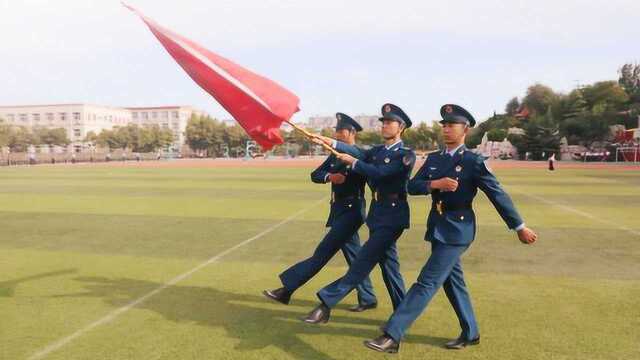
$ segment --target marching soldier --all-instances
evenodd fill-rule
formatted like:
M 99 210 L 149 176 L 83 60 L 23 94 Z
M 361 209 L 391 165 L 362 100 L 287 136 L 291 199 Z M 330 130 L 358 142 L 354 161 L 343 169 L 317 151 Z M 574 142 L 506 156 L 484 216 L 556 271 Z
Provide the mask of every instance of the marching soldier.
M 372 200 L 366 222 L 370 232 L 370 237 L 360 250 L 344 276 L 320 290 L 317 294 L 321 302 L 303 321 L 314 324 L 325 323 L 329 320 L 331 310 L 348 294 L 369 275 L 376 264 L 380 265 L 384 281 L 395 310 L 405 295 L 404 281 L 401 274 L 396 247 L 396 241 L 410 224 L 409 218 L 410 212 L 407 200 L 407 184 L 415 162 L 415 153 L 402 145 L 401 135 L 405 129 L 411 127 L 411 120 L 399 107 L 386 103 L 382 108 L 382 116 L 379 120 L 383 122 L 381 132 L 385 142 L 384 145 L 378 145 L 363 153 L 354 147 L 332 139 L 318 136 L 314 141 L 319 144 L 323 142 L 332 146 L 342 153 L 337 158 L 351 167 L 353 172 L 365 176 L 372 192 Z
M 292 266 L 279 275 L 283 286 L 277 289 L 263 291 L 266 297 L 284 304 L 288 304 L 293 293 L 319 272 L 334 255 L 341 249 L 348 264 L 351 264 L 360 248 L 360 241 L 358 230 L 364 222 L 366 205 L 364 195 L 365 177 L 352 171 L 350 167 L 341 162 L 332 153 L 311 175 L 311 181 L 321 184 L 331 183 L 331 207 L 326 226 L 330 228 L 328 232 L 310 257 Z M 357 132 L 362 131 L 362 127 L 354 120 L 345 114 L 337 112 L 336 138 L 346 144 L 354 146 Z M 377 300 L 370 280 L 367 276 L 357 287 L 358 299 L 358 304 L 348 310 L 359 312 L 377 307 Z
M 442 286 L 459 320 L 462 330 L 458 338 L 445 344 L 446 349 L 459 349 L 480 343 L 480 335 L 468 292 L 464 280 L 460 257 L 468 248 L 475 237 L 476 223 L 472 203 L 478 188 L 485 193 L 509 228 L 516 231 L 520 241 L 526 244 L 531 244 L 536 241 L 537 235 L 525 225 L 510 199 L 488 167 L 481 156 L 468 151 L 463 144 L 470 127 L 475 126 L 475 119 L 462 107 L 448 103 L 441 108 L 444 141 L 447 147 L 440 152 L 430 154 L 421 168 L 409 184 L 408 190 L 411 195 L 432 195 L 432 207 L 428 217 L 425 239 L 431 243 L 432 252 L 417 279 L 382 329 L 384 333 L 376 339 L 365 341 L 365 346 L 376 351 L 394 353 L 399 350 L 399 345 L 405 333 L 410 326 L 426 308 L 438 289 Z

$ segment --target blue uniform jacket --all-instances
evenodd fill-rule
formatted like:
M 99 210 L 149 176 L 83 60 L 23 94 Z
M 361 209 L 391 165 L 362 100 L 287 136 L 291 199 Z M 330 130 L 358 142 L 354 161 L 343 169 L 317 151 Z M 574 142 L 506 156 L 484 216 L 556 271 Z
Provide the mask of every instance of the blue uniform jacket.
M 328 183 L 328 174 L 339 173 L 346 176 L 345 182 L 341 184 L 331 184 L 332 198 L 330 211 L 326 226 L 329 227 L 333 225 L 334 220 L 348 213 L 354 212 L 359 214 L 360 219 L 364 222 L 365 218 L 366 201 L 364 197 L 364 189 L 366 181 L 365 177 L 351 170 L 351 168 L 340 161 L 332 154 L 315 170 L 311 174 L 311 178 L 312 182 L 321 184 Z M 356 152 L 361 152 L 361 150 L 354 146 Z
M 374 196 L 366 220 L 367 226 L 371 229 L 382 227 L 397 227 L 405 229 L 410 228 L 410 210 L 406 199 L 408 182 L 415 163 L 415 154 L 411 149 L 403 147 L 401 141 L 388 149 L 383 145 L 377 145 L 363 152 L 356 148 L 338 141 L 335 148 L 340 152 L 350 154 L 358 159 L 353 168 L 353 172 L 366 176 L 367 182 Z M 387 195 L 399 195 L 398 199 L 388 199 Z
M 524 223 L 510 197 L 503 189 L 496 178 L 487 167 L 482 156 L 469 151 L 463 146 L 451 157 L 445 151 L 429 154 L 423 165 L 409 183 L 408 190 L 411 195 L 431 195 L 433 200 L 431 210 L 428 215 L 425 241 L 437 241 L 452 245 L 468 245 L 474 240 L 476 231 L 476 217 L 471 205 L 478 188 L 484 192 L 509 228 L 514 229 Z M 454 192 L 445 192 L 430 189 L 429 181 L 449 177 L 458 180 L 458 189 Z M 442 214 L 438 213 L 438 208 L 436 204 L 441 201 L 444 210 Z

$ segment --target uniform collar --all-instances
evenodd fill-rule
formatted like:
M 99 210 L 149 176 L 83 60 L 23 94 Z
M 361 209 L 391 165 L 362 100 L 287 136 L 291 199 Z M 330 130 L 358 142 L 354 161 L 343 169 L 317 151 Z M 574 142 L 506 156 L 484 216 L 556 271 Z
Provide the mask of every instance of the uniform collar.
M 457 151 L 464 150 L 464 144 L 462 144 L 457 147 L 456 148 L 449 151 L 446 147 L 444 148 L 441 154 L 443 155 L 448 154 L 453 157 Z
M 393 150 L 402 146 L 403 142 L 402 140 L 399 140 L 393 144 L 388 146 L 386 145 L 385 144 L 385 149 L 388 150 Z

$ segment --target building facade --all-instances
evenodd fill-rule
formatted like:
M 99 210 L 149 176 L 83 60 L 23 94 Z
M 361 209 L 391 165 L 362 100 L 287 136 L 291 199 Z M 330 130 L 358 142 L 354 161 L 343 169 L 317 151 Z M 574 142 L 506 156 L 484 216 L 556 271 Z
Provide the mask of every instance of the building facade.
M 308 120 L 304 126 L 318 130 L 326 128 L 330 128 L 335 127 L 337 121 L 335 116 L 311 116 Z M 371 115 L 358 115 L 353 117 L 363 128 L 365 130 L 379 130 L 381 127 L 381 123 L 379 120 L 379 116 Z
M 136 124 L 140 126 L 158 125 L 163 128 L 170 129 L 174 135 L 174 142 L 172 146 L 178 152 L 185 143 L 184 134 L 188 120 L 194 115 L 206 115 L 206 113 L 187 106 L 135 107 L 136 108 L 114 107 L 80 103 L 78 104 L 24 105 L 14 106 L 0 106 L 0 122 L 14 126 L 22 126 L 29 129 L 40 127 L 45 128 L 64 128 L 73 148 L 78 152 L 88 145 L 84 140 L 89 132 L 98 134 L 103 130 L 109 130 L 115 127 Z

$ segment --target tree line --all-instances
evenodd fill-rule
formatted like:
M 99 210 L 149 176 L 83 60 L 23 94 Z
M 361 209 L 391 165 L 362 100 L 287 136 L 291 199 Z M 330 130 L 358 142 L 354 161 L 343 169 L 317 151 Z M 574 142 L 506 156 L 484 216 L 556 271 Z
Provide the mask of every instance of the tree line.
M 104 129 L 98 134 L 91 132 L 87 134 L 84 141 L 93 143 L 105 148 L 129 150 L 135 152 L 152 152 L 165 147 L 173 143 L 174 139 L 174 134 L 170 129 L 161 127 L 157 125 L 145 126 L 141 127 L 135 124 L 128 124 L 130 125 L 115 127 L 112 129 Z
M 4 147 L 8 147 L 11 152 L 26 152 L 29 146 L 34 145 L 63 146 L 69 145 L 70 141 L 64 128 L 58 128 L 50 129 L 38 127 L 31 129 L 21 126 L 13 126 L 0 124 L 0 148 Z
M 627 129 L 637 127 L 640 113 L 640 64 L 625 64 L 618 70 L 619 80 L 601 81 L 583 86 L 579 86 L 567 94 L 558 92 L 543 84 L 534 84 L 528 88 L 523 98 L 514 97 L 507 102 L 504 113 L 496 114 L 476 127 L 471 133 L 468 139 L 468 146 L 477 147 L 485 133 L 489 141 L 501 141 L 506 138 L 517 147 L 520 154 L 529 153 L 533 159 L 541 159 L 543 153 L 549 154 L 559 150 L 561 138 L 565 137 L 569 145 L 581 145 L 592 150 L 602 148 L 612 141 L 610 129 L 611 125 L 624 125 Z M 518 128 L 524 130 L 523 134 L 514 133 L 508 134 L 509 128 Z
M 251 140 L 241 126 L 236 124 L 229 126 L 209 116 L 194 116 L 188 122 L 185 133 L 186 143 L 201 156 L 209 156 L 218 157 L 227 155 L 232 157 L 244 156 L 247 141 Z M 417 126 L 406 130 L 403 138 L 406 145 L 419 151 L 424 151 L 437 148 L 442 139 L 442 131 L 439 123 L 429 127 L 426 123 L 421 123 Z M 306 137 L 298 131 L 280 129 L 281 135 L 285 143 L 274 148 L 271 153 L 275 155 L 307 155 L 316 153 L 316 146 L 308 141 Z M 359 133 L 357 139 L 358 145 L 367 146 L 383 143 L 379 130 L 367 130 Z M 333 136 L 333 128 L 317 129 L 307 128 L 308 131 L 328 136 Z

